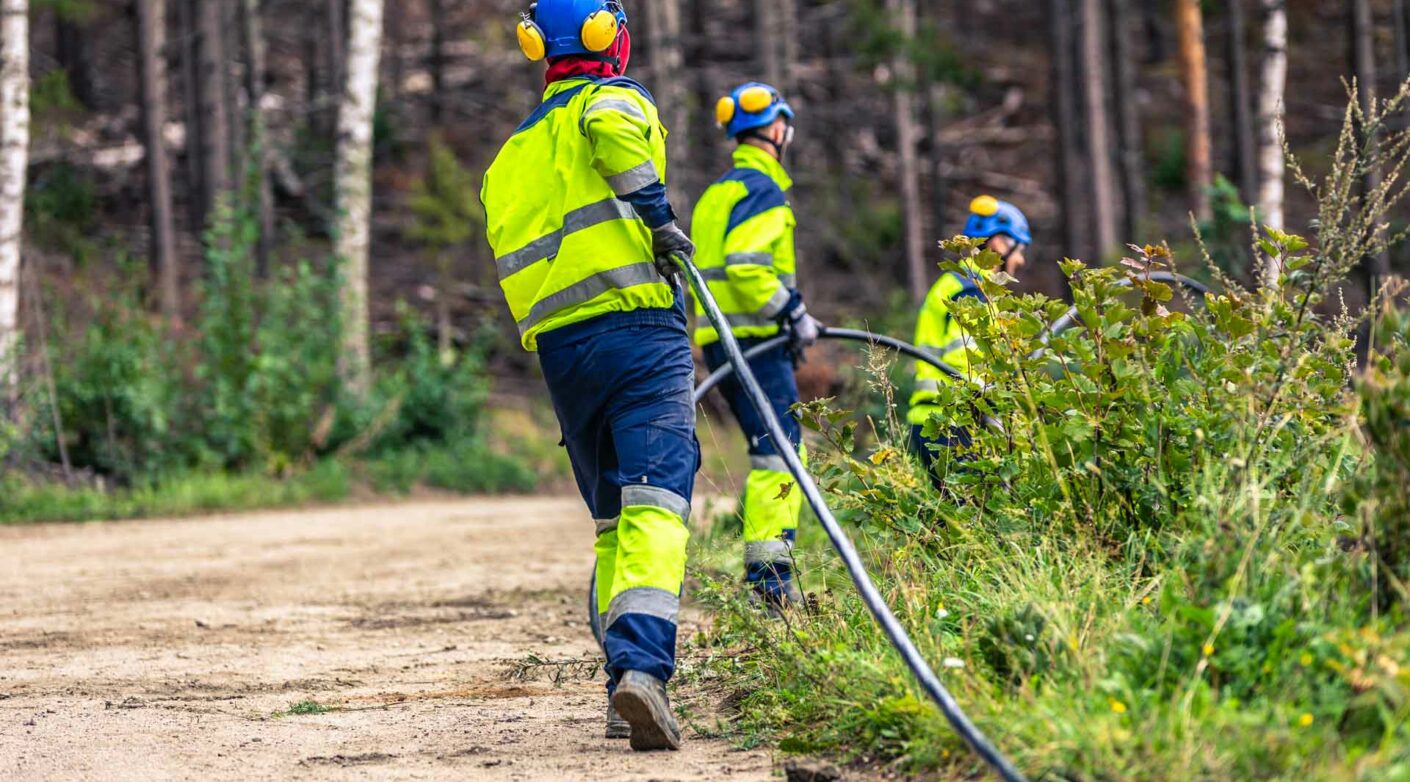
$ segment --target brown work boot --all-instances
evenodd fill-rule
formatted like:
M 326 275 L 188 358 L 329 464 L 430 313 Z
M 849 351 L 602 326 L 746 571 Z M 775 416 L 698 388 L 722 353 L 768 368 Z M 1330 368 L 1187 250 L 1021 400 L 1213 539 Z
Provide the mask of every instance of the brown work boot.
M 627 671 L 620 680 L 611 701 L 611 705 L 631 726 L 630 745 L 634 751 L 678 750 L 681 743 L 681 733 L 671 709 L 664 682 L 648 674 L 636 671 Z

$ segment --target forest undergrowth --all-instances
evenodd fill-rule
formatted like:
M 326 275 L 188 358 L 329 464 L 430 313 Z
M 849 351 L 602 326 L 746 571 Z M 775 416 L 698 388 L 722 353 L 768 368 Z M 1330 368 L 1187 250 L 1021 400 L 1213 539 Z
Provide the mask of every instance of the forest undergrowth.
M 113 519 L 336 502 L 359 492 L 398 496 L 419 488 L 465 493 L 530 490 L 541 476 L 529 459 L 520 459 L 490 430 L 489 385 L 474 333 L 469 345 L 453 345 L 437 333 L 437 326 L 404 307 L 396 330 L 378 335 L 374 343 L 374 379 L 370 388 L 351 388 L 337 364 L 343 349 L 338 300 L 340 285 L 338 264 L 332 260 L 290 262 L 262 281 L 255 275 L 256 216 L 238 200 L 221 210 L 208 234 L 199 313 L 193 322 L 172 324 L 152 314 L 142 289 L 145 272 L 134 264 L 105 281 L 102 293 L 72 299 L 33 293 L 57 301 L 34 338 L 35 380 L 23 390 L 20 424 L 0 429 L 0 462 L 10 467 L 0 477 L 0 523 Z
M 1221 277 L 1220 293 L 1197 299 L 1144 276 L 1175 264 L 1166 247 L 1141 247 L 1116 268 L 1063 263 L 1075 297 L 1076 327 L 1055 336 L 1046 329 L 1069 305 L 1040 296 L 1011 294 L 1001 272 L 983 286 L 988 300 L 958 303 L 955 313 L 977 343 L 974 383 L 947 386 L 930 434 L 963 429 L 973 434 L 973 448 L 940 454 L 944 493 L 937 493 L 905 449 L 905 430 L 894 416 L 864 421 L 824 400 L 799 410 L 813 435 L 813 469 L 832 505 L 854 535 L 883 594 L 966 711 L 1034 780 L 1410 780 L 1410 327 L 1403 282 L 1387 281 L 1365 317 L 1347 315 L 1335 292 L 1368 254 L 1405 237 L 1385 235 L 1385 215 L 1402 202 L 1410 135 L 1382 124 L 1405 105 L 1403 92 L 1364 117 L 1352 102 L 1331 171 L 1315 180 L 1294 164 L 1293 175 L 1317 197 L 1321 211 L 1307 238 L 1266 228 L 1254 235 L 1257 254 L 1274 261 L 1278 277 L 1248 291 Z M 815 527 L 804 532 L 797 556 L 811 605 L 779 622 L 765 621 L 741 601 L 734 573 L 704 567 L 700 595 L 720 609 L 714 628 L 697 641 L 709 661 L 691 673 L 728 692 L 738 715 L 726 729 L 742 742 L 775 741 L 787 752 L 821 754 L 928 778 L 974 779 L 983 768 L 912 681 Z M 945 243 L 948 254 L 996 270 L 1000 259 L 963 239 Z M 874 358 L 874 393 L 895 400 L 885 357 Z M 1371 167 L 1386 173 L 1378 190 L 1357 187 Z M 1358 337 L 1369 358 L 1358 369 Z

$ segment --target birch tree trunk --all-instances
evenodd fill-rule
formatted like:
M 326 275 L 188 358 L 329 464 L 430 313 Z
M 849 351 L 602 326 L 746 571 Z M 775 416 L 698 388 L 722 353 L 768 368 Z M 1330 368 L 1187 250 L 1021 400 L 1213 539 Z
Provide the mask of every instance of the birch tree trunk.
M 263 106 L 266 71 L 266 53 L 259 0 L 241 0 L 242 34 L 247 55 L 246 90 L 248 97 L 248 123 L 251 158 L 248 163 L 254 186 L 260 231 L 257 249 L 256 269 L 259 277 L 264 278 L 268 274 L 275 241 L 275 222 L 273 196 L 271 187 L 267 124 Z
M 176 246 L 170 164 L 164 136 L 167 119 L 167 81 L 165 51 L 166 41 L 166 0 L 136 0 L 140 85 L 150 218 L 150 240 L 157 280 L 158 297 L 162 314 L 169 324 L 175 325 L 180 317 L 178 256 Z
M 1257 189 L 1257 174 L 1255 158 L 1254 126 L 1252 114 L 1251 88 L 1249 82 L 1243 0 L 1227 0 L 1226 18 L 1227 46 L 1227 60 L 1230 77 L 1230 113 L 1234 128 L 1235 169 L 1241 196 L 1245 203 L 1251 203 Z
M 1081 0 L 1082 30 L 1082 69 L 1085 79 L 1085 94 L 1088 154 L 1092 178 L 1093 236 L 1096 248 L 1095 256 L 1091 260 L 1096 261 L 1117 246 L 1115 201 L 1108 104 L 1108 93 L 1105 76 L 1109 66 L 1105 59 L 1106 41 L 1101 0 Z
M 1084 214 L 1082 206 L 1087 200 L 1083 195 L 1080 113 L 1076 71 L 1074 17 L 1071 0 L 1048 0 L 1052 68 L 1050 84 L 1053 95 L 1053 122 L 1056 127 L 1059 150 L 1058 161 L 1058 178 L 1062 195 L 1062 256 L 1079 257 L 1088 254 L 1086 231 L 1082 228 Z
M 918 304 L 924 300 L 929 288 L 925 262 L 924 217 L 921 202 L 919 164 L 917 151 L 918 131 L 914 105 L 915 69 L 903 47 L 892 59 L 894 97 L 893 104 L 898 150 L 898 181 L 902 205 L 908 280 L 913 301 Z M 897 30 L 907 46 L 915 39 L 917 24 L 915 0 L 888 0 L 888 7 Z
M 354 0 L 350 6 L 345 86 L 339 106 L 335 194 L 339 224 L 336 234 L 336 249 L 343 271 L 342 324 L 344 335 L 342 370 L 344 381 L 354 393 L 365 394 L 370 388 L 370 367 L 368 281 L 372 195 L 373 121 L 376 102 L 384 7 L 383 0 Z
M 1139 243 L 1140 225 L 1145 212 L 1145 201 L 1143 140 L 1137 92 L 1137 62 L 1133 49 L 1132 20 L 1127 0 L 1107 0 L 1111 24 L 1111 50 L 1115 65 L 1115 111 L 1119 151 L 1119 176 L 1122 205 L 1121 240 L 1126 243 Z
M 1199 0 L 1176 0 L 1176 14 L 1180 68 L 1184 89 L 1187 144 L 1187 176 L 1193 210 L 1199 220 L 1206 221 L 1212 216 L 1209 188 L 1213 182 L 1207 63 L 1202 13 Z
M 0 0 L 0 419 L 12 418 L 18 390 L 19 300 L 24 197 L 28 159 L 30 113 L 29 108 L 29 36 L 27 0 Z
M 1288 30 L 1286 0 L 1261 0 L 1263 32 L 1263 52 L 1259 83 L 1258 117 L 1259 123 L 1259 188 L 1257 202 L 1257 218 L 1264 225 L 1280 230 L 1284 228 L 1285 164 L 1281 127 L 1284 97 L 1286 89 Z M 1263 279 L 1266 285 L 1276 286 L 1281 271 L 1273 258 L 1264 257 Z

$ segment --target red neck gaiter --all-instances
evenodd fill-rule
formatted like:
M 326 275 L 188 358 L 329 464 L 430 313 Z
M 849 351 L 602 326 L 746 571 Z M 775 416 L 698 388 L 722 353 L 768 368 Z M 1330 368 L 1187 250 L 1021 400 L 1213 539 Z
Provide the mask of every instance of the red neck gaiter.
M 546 85 L 565 79 L 584 76 L 607 78 L 624 75 L 631 55 L 631 40 L 629 30 L 624 26 L 615 43 L 601 55 L 609 61 L 576 55 L 557 58 L 550 60 L 546 76 Z

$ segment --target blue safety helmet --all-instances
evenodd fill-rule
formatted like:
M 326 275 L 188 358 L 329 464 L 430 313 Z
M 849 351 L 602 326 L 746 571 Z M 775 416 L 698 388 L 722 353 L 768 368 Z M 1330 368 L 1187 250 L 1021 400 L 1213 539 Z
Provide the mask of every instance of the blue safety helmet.
M 523 16 L 517 31 L 520 46 L 526 57 L 532 61 L 577 55 L 598 56 L 611 47 L 627 23 L 627 15 L 621 3 L 614 0 L 538 0 Z
M 979 239 L 988 239 L 998 235 L 1006 235 L 1022 245 L 1032 245 L 1032 236 L 1029 223 L 1023 212 L 1010 203 L 986 195 L 976 198 L 971 205 L 971 212 L 963 233 L 967 237 Z
M 791 121 L 796 117 L 794 111 L 778 90 L 769 85 L 757 82 L 749 82 L 738 87 L 729 95 L 718 100 L 716 111 L 717 124 L 724 129 L 730 138 L 737 138 L 748 131 L 770 126 L 781 116 Z

